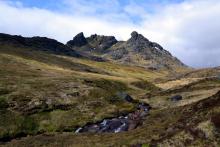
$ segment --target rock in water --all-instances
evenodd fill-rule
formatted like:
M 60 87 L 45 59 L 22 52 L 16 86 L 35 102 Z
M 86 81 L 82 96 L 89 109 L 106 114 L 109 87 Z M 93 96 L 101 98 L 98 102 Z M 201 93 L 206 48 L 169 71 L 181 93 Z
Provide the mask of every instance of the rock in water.
M 121 116 L 110 119 L 105 119 L 101 122 L 100 122 L 93 124 L 86 125 L 83 127 L 78 128 L 75 132 L 76 133 L 88 132 L 93 133 L 101 133 L 105 132 L 112 133 L 117 133 L 135 129 L 137 127 L 142 124 L 143 119 L 147 116 L 150 109 L 151 108 L 149 104 L 143 103 L 138 103 L 137 108 L 137 110 L 133 112 L 128 114 L 125 116 Z

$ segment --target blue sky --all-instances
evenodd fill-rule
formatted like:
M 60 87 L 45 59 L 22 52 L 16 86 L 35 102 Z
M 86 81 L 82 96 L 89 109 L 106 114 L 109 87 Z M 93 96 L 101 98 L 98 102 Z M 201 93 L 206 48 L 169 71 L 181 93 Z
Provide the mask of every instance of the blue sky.
M 219 18 L 220 14 L 220 0 L 0 0 L 0 33 L 16 34 L 29 37 L 34 36 L 44 36 L 56 39 L 61 42 L 65 43 L 78 33 L 83 31 L 86 37 L 96 33 L 103 35 L 113 35 L 119 40 L 128 40 L 131 32 L 135 30 L 142 34 L 152 41 L 157 42 L 189 66 L 198 67 L 212 67 L 220 65 L 220 45 L 219 41 L 220 35 L 220 22 Z
M 54 0 L 5 0 L 10 2 L 20 4 L 24 6 L 24 7 L 35 8 L 46 9 L 51 11 L 63 13 L 67 13 L 71 14 L 72 13 L 74 9 L 83 11 L 83 14 L 86 15 L 98 16 L 107 14 L 112 13 L 122 13 L 126 15 L 133 23 L 137 23 L 137 24 L 143 19 L 140 15 L 128 13 L 125 8 L 128 6 L 133 5 L 137 6 L 137 7 L 141 6 L 140 9 L 142 9 L 144 12 L 152 14 L 156 11 L 162 7 L 172 4 L 177 4 L 183 2 L 183 0 L 59 0 L 55 2 Z M 94 8 L 92 12 L 88 10 L 86 10 L 86 8 L 90 9 Z M 82 9 L 78 7 L 83 6 L 84 6 L 85 10 L 82 10 Z
M 52 10 L 56 10 L 61 8 L 60 5 L 65 5 L 65 0 L 60 0 L 56 2 L 53 0 L 16 0 L 19 1 L 25 6 L 28 7 L 33 7 L 44 8 Z M 134 1 L 130 0 L 122 0 L 118 1 L 121 7 L 122 7 L 129 4 L 130 2 L 134 2 L 139 5 L 151 6 L 154 5 L 165 5 L 173 3 L 179 3 L 184 1 L 182 0 L 138 0 Z M 87 2 L 94 3 L 101 2 L 101 0 L 87 0 Z M 7 1 L 11 1 L 13 0 L 9 0 Z M 71 0 L 73 1 L 75 0 Z

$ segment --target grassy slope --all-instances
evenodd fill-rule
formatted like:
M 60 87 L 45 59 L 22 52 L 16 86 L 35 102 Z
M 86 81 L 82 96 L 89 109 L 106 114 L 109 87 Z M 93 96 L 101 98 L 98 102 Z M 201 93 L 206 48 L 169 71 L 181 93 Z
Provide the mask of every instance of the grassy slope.
M 1 46 L 0 51 L 0 111 L 1 115 L 0 132 L 0 138 L 7 138 L 19 136 L 23 134 L 33 134 L 45 132 L 70 131 L 74 131 L 75 127 L 81 126 L 89 122 L 94 122 L 102 119 L 106 117 L 112 117 L 131 110 L 135 107 L 121 99 L 114 96 L 117 92 L 121 92 L 125 91 L 136 97 L 136 92 L 144 93 L 157 87 L 152 86 L 143 90 L 131 84 L 131 83 L 158 77 L 163 75 L 163 73 L 153 73 L 149 71 L 145 71 L 141 68 L 137 68 L 126 66 L 122 66 L 109 63 L 101 62 L 100 63 L 83 59 L 69 58 L 47 54 L 24 48 L 18 48 L 5 46 Z
M 220 95 L 218 92 L 217 94 L 208 98 L 192 104 L 175 108 L 166 109 L 162 110 L 153 110 L 148 118 L 144 122 L 143 126 L 135 130 L 128 132 L 117 134 L 83 134 L 75 135 L 71 133 L 53 134 L 38 135 L 33 137 L 28 137 L 21 140 L 15 140 L 8 144 L 8 146 L 40 146 L 44 145 L 51 146 L 111 146 L 119 146 L 123 145 L 125 146 L 138 145 L 142 145 L 163 146 L 167 147 L 172 146 L 218 146 L 219 139 L 215 133 L 213 124 L 210 122 L 210 118 L 214 115 L 220 112 L 220 99 Z
M 115 64 L 107 62 L 97 62 L 89 60 L 58 56 L 32 51 L 28 49 L 0 46 L 0 53 L 0 120 L 0 136 L 5 138 L 10 137 L 22 136 L 24 134 L 34 135 L 38 133 L 44 133 L 43 135 L 31 136 L 20 140 L 15 140 L 7 144 L 9 146 L 30 146 L 30 144 L 37 146 L 43 145 L 54 146 L 76 145 L 85 146 L 89 146 L 94 143 L 97 146 L 147 144 L 155 144 L 163 146 L 170 146 L 172 142 L 174 146 L 187 144 L 194 145 L 208 144 L 211 142 L 216 143 L 217 138 L 213 135 L 213 131 L 207 130 L 207 127 L 214 127 L 210 123 L 210 118 L 214 112 L 219 112 L 218 95 L 212 97 L 216 92 L 220 90 L 220 81 L 217 79 L 201 79 L 199 76 L 195 78 L 187 75 L 171 80 L 167 80 L 175 74 L 171 74 L 166 71 L 152 71 L 137 67 Z M 106 117 L 116 116 L 120 113 L 131 111 L 134 106 L 118 98 L 112 99 L 115 93 L 125 91 L 135 98 L 149 103 L 154 107 L 150 115 L 145 121 L 143 126 L 133 131 L 117 134 L 85 134 L 75 135 L 71 132 L 77 127 L 89 122 L 94 122 Z M 191 111 L 192 107 L 205 103 L 203 99 L 210 101 L 216 101 L 207 109 L 204 107 Z M 207 141 L 195 134 L 192 130 L 199 130 L 203 132 L 211 134 Z M 170 97 L 177 94 L 181 94 L 183 98 L 182 102 L 174 103 L 169 100 Z M 156 82 L 161 89 L 159 89 L 147 81 Z M 187 122 L 190 126 L 186 128 L 180 125 Z M 176 72 L 186 72 L 186 69 L 177 69 Z M 190 75 L 194 74 L 190 70 Z

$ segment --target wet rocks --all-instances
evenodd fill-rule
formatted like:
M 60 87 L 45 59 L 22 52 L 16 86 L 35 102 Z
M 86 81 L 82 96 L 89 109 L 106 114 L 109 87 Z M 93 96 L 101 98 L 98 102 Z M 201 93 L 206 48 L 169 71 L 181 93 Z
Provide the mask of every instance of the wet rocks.
M 104 120 L 98 123 L 92 124 L 88 124 L 83 127 L 78 128 L 75 132 L 76 133 L 90 132 L 91 133 L 101 133 L 105 132 L 112 133 L 117 133 L 135 129 L 136 128 L 140 125 L 141 125 L 144 118 L 145 117 L 147 116 L 149 111 L 151 107 L 147 104 L 143 103 L 139 103 L 137 106 L 137 110 L 124 116 L 120 116 L 115 118 L 108 119 L 104 119 Z

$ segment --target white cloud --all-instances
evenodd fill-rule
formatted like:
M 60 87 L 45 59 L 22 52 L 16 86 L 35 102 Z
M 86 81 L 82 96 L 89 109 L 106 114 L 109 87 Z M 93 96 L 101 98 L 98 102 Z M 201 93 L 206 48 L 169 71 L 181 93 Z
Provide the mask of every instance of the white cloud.
M 163 7 L 158 6 L 154 13 L 149 13 L 144 5 L 141 5 L 132 0 L 127 4 L 122 6 L 119 2 L 119 0 L 107 1 L 109 0 L 97 0 L 90 2 L 83 0 L 64 0 L 64 5 L 65 11 L 60 12 L 37 8 L 26 8 L 19 2 L 15 3 L 2 1 L 0 0 L 0 32 L 12 34 L 20 34 L 26 36 L 45 36 L 56 39 L 65 43 L 80 31 L 84 32 L 86 36 L 96 33 L 106 35 L 114 35 L 119 39 L 125 40 L 129 38 L 131 31 L 136 30 L 143 34 L 151 40 L 159 43 L 188 65 L 196 67 L 213 66 L 220 66 L 220 44 L 219 40 L 220 36 L 220 20 L 217 19 L 220 15 L 220 1 L 216 0 L 211 0 L 207 1 L 203 0 L 190 0 L 180 3 L 163 5 Z M 133 17 L 139 16 L 142 19 L 133 20 Z M 139 22 L 133 22 L 138 20 Z
M 220 44 L 219 40 L 220 36 L 220 21 L 218 18 L 220 15 L 220 1 L 215 0 L 205 1 L 202 0 L 198 1 L 187 1 L 180 4 L 167 5 L 164 9 L 160 10 L 156 13 L 143 23 L 142 29 L 146 37 L 148 35 L 151 40 L 155 40 L 162 44 L 163 46 L 167 48 L 175 55 L 187 64 L 195 67 L 214 66 L 220 66 L 220 58 L 216 55 L 220 55 Z
M 20 34 L 26 36 L 33 36 L 37 35 L 41 36 L 45 36 L 57 39 L 65 43 L 65 42 L 69 40 L 75 35 L 81 31 L 85 32 L 87 36 L 95 33 L 107 35 L 116 35 L 119 39 L 123 39 L 128 38 L 129 34 L 126 32 L 131 32 L 134 28 L 130 23 L 126 21 L 117 23 L 100 18 L 95 17 L 76 14 L 68 15 L 65 13 L 50 12 L 52 11 L 36 8 L 29 8 L 13 6 L 0 0 L 0 20 L 1 18 L 0 28 L 1 32 L 13 34 Z

